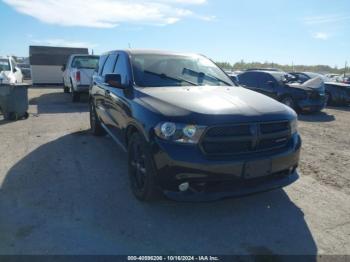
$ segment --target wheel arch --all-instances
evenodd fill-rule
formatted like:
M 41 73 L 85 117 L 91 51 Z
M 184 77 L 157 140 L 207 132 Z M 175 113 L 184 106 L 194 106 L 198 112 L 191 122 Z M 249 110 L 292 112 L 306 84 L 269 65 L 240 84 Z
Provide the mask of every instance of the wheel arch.
M 131 137 L 134 133 L 138 133 L 143 136 L 146 141 L 148 141 L 150 140 L 148 135 L 147 134 L 147 133 L 141 125 L 135 122 L 130 122 L 132 123 L 129 123 L 125 130 L 125 134 L 124 137 L 125 141 L 125 145 L 128 146 L 129 142 L 129 141 Z

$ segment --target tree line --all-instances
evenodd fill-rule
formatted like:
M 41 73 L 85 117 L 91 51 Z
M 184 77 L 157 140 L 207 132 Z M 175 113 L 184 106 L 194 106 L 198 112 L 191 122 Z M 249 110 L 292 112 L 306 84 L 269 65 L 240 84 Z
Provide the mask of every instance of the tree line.
M 275 68 L 280 69 L 286 72 L 298 71 L 303 72 L 311 72 L 326 73 L 343 74 L 349 72 L 349 68 L 341 68 L 333 67 L 326 65 L 308 65 L 310 66 L 304 65 L 283 65 L 275 63 L 265 62 L 264 63 L 258 62 L 249 62 L 249 63 L 242 60 L 239 62 L 234 63 L 236 64 L 232 64 L 228 62 L 217 62 L 218 65 L 225 70 L 236 71 L 240 70 L 244 70 L 252 68 Z

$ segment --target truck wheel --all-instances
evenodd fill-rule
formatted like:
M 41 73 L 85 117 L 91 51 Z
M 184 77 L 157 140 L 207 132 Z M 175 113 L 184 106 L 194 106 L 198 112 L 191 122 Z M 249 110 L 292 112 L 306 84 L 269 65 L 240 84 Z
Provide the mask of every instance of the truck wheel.
M 153 160 L 150 153 L 147 143 L 143 137 L 139 133 L 135 133 L 131 136 L 128 148 L 128 170 L 130 182 L 131 189 L 136 198 L 140 200 L 145 202 L 155 200 L 160 197 L 160 191 L 156 182 L 156 172 Z
M 106 134 L 106 132 L 101 125 L 100 121 L 97 115 L 94 103 L 92 102 L 94 101 L 90 101 L 90 107 L 89 105 L 90 111 L 90 125 L 92 134 L 96 136 L 102 136 Z
M 64 93 L 69 93 L 70 89 L 69 91 L 69 87 L 66 86 L 64 80 L 63 81 L 63 89 Z
M 282 103 L 289 107 L 293 109 L 295 109 L 295 104 L 292 98 L 293 97 L 285 96 L 287 97 L 283 97 L 281 100 L 281 104 Z

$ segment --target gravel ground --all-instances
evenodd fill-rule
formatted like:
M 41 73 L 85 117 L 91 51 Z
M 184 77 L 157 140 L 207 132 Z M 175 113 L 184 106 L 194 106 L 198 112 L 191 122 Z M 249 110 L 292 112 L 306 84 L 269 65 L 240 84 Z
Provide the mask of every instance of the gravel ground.
M 0 119 L 0 254 L 205 254 L 350 254 L 350 140 L 349 136 L 350 108 L 331 108 L 318 115 L 304 115 L 300 117 L 300 130 L 304 141 L 300 169 L 301 180 L 286 188 L 252 196 L 207 203 L 180 203 L 164 200 L 150 204 L 140 203 L 132 196 L 128 187 L 126 160 L 124 155 L 109 137 L 97 138 L 89 134 L 87 103 L 71 104 L 69 95 L 62 93 L 62 89 L 48 88 L 31 88 L 30 93 L 30 119 L 10 123 Z

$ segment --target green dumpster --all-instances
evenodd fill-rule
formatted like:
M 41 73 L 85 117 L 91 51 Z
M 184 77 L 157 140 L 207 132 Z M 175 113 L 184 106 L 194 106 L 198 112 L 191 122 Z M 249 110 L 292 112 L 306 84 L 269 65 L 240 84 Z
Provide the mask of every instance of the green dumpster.
M 28 117 L 28 89 L 29 85 L 22 83 L 20 84 L 0 84 L 0 110 L 3 114 L 5 119 L 10 120 L 16 120 L 26 118 Z

